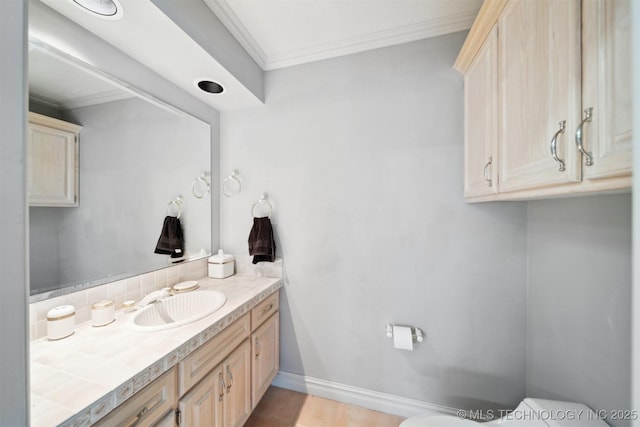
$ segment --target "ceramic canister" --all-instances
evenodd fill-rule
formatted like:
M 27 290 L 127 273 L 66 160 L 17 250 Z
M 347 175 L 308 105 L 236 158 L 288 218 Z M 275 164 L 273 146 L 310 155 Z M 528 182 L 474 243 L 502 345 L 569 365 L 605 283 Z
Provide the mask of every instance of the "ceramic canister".
M 217 255 L 211 256 L 208 260 L 208 276 L 212 278 L 225 278 L 230 276 L 234 274 L 235 269 L 235 265 L 234 256 L 229 254 L 225 254 L 221 248 Z
M 70 305 L 63 305 L 51 309 L 47 314 L 47 336 L 49 340 L 58 340 L 69 336 L 74 333 L 76 312 L 74 306 Z
M 92 325 L 96 327 L 103 326 L 107 325 L 115 320 L 115 304 L 113 300 L 105 300 L 92 304 L 91 309 Z

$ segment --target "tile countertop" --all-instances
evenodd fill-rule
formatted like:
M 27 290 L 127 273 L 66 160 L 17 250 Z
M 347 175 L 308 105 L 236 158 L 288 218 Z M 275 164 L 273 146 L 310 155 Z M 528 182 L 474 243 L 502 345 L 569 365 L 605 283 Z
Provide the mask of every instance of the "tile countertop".
M 127 320 L 135 314 L 116 311 L 116 321 L 104 327 L 93 327 L 90 321 L 76 326 L 75 333 L 69 337 L 58 341 L 49 341 L 45 338 L 32 341 L 30 350 L 31 410 L 31 427 L 91 425 L 177 363 L 208 340 L 282 286 L 282 279 L 235 275 L 223 280 L 206 278 L 198 280 L 201 289 L 215 289 L 226 293 L 227 301 L 223 307 L 211 315 L 187 325 L 156 332 L 136 332 L 127 328 Z

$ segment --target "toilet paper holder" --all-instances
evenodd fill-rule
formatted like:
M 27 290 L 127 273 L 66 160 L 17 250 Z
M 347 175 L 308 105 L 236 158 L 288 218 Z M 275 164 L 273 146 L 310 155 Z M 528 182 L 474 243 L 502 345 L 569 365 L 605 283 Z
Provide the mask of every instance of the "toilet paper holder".
M 422 330 L 419 328 L 411 326 L 408 326 L 411 328 L 412 336 L 414 342 L 423 342 L 424 338 L 424 334 Z M 390 324 L 386 324 L 386 333 L 387 337 L 392 338 L 393 336 L 393 326 L 395 325 L 388 323 Z M 396 326 L 400 326 L 402 325 L 398 325 Z

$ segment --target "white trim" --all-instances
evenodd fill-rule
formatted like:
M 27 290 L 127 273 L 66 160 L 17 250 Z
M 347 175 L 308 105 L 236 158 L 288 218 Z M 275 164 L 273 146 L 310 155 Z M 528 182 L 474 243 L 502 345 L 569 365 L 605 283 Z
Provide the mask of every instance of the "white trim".
M 265 61 L 266 55 L 259 44 L 253 37 L 229 5 L 225 0 L 204 0 L 205 3 L 213 12 L 223 24 L 227 28 L 247 52 L 254 60 L 262 70 L 265 70 Z
M 440 18 L 395 28 L 367 34 L 360 36 L 298 50 L 267 56 L 265 60 L 265 70 L 271 70 L 335 57 L 342 56 L 394 45 L 406 43 L 469 29 L 476 17 L 476 12 L 467 12 L 467 13 Z
M 236 14 L 226 0 L 204 0 L 207 5 L 227 28 L 259 66 L 265 71 L 361 52 L 389 46 L 401 44 L 469 29 L 477 16 L 477 11 L 469 11 L 464 13 L 442 17 L 404 26 L 366 34 L 359 36 L 297 50 L 267 55 Z
M 275 386 L 337 401 L 387 413 L 407 417 L 424 414 L 433 415 L 450 415 L 457 416 L 461 410 L 443 405 L 411 399 L 389 394 L 306 376 L 280 371 L 271 384 Z

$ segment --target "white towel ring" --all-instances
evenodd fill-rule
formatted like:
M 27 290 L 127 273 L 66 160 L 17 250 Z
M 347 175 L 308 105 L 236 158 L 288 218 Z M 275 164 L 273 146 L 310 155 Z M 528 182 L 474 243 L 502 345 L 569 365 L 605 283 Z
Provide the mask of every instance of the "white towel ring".
M 181 215 L 182 211 L 181 205 L 182 207 L 183 197 L 179 195 L 176 199 L 169 202 L 168 206 L 166 210 L 165 215 L 169 216 L 169 212 L 172 207 L 175 207 L 178 211 L 176 218 L 179 219 Z
M 192 186 L 192 193 L 196 198 L 201 199 L 207 196 L 210 192 L 210 178 L 204 173 L 197 178 L 193 181 Z M 203 192 L 201 188 L 198 192 L 199 187 L 205 188 Z
M 238 171 L 234 170 L 231 175 L 227 176 L 223 181 L 222 185 L 223 189 L 223 195 L 226 197 L 232 197 L 240 193 L 242 189 L 242 184 L 238 177 Z
M 262 194 L 258 200 L 252 205 L 251 211 L 251 215 L 254 219 L 256 217 L 254 213 L 254 209 L 259 205 L 267 205 L 268 209 L 268 213 L 267 217 L 270 218 L 273 210 L 273 208 L 271 204 L 268 200 L 266 194 Z

